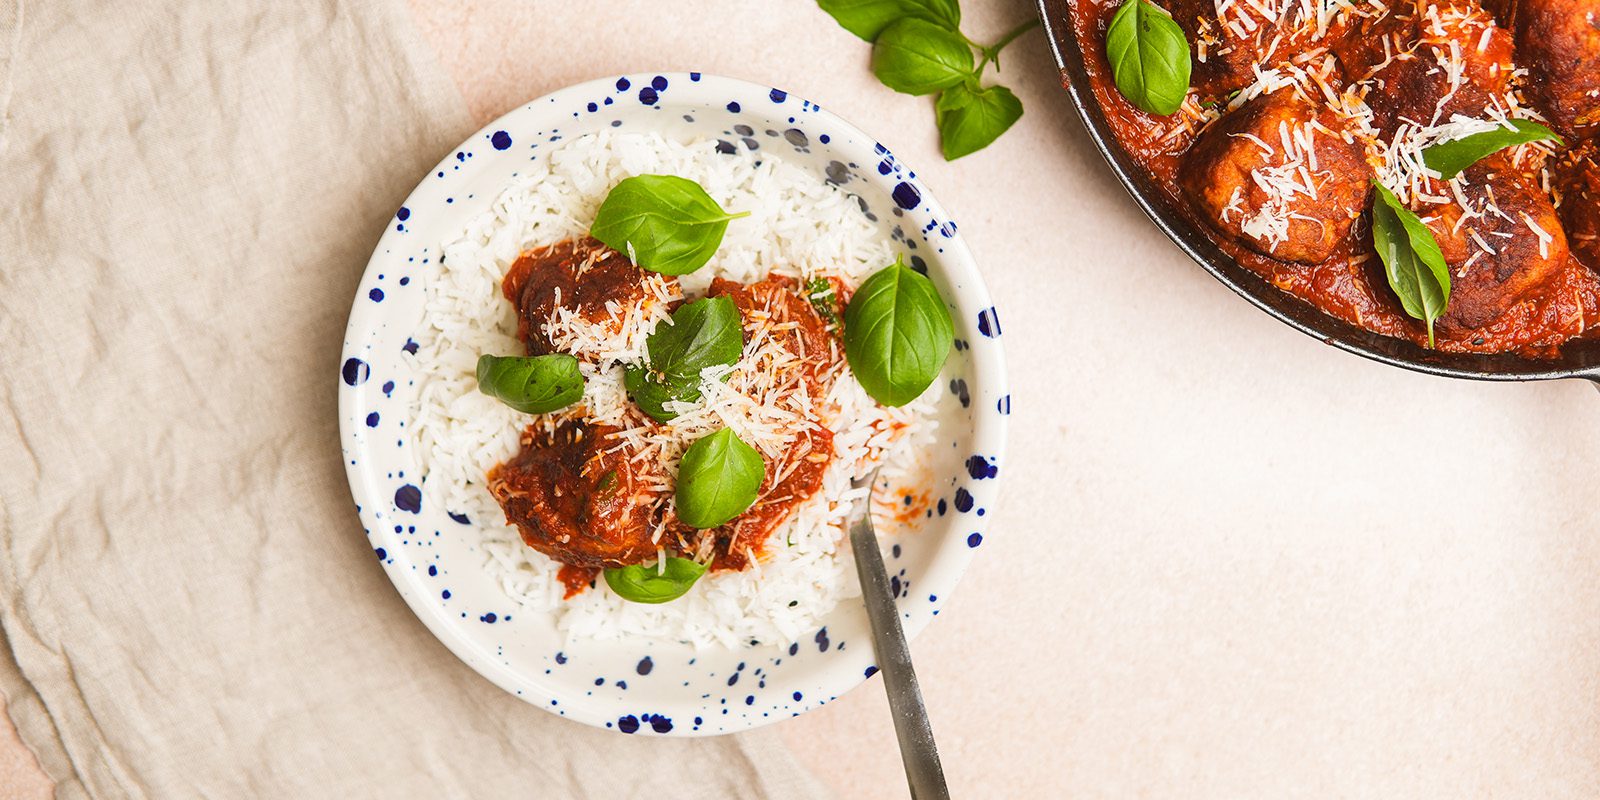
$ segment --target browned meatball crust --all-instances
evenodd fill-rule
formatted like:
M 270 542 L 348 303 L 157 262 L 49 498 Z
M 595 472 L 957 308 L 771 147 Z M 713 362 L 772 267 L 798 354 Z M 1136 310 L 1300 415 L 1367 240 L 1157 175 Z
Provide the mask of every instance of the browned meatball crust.
M 1355 15 L 1337 12 L 1328 19 L 1306 14 L 1315 5 L 1288 0 L 1219 0 L 1165 0 L 1157 4 L 1166 8 L 1183 30 L 1191 45 L 1192 71 L 1191 84 L 1201 98 L 1218 98 L 1249 85 L 1257 79 L 1256 65 L 1267 67 L 1288 62 L 1301 63 L 1303 56 L 1314 56 L 1325 46 L 1344 37 Z
M 1383 136 L 1392 135 L 1404 123 L 1426 126 L 1449 121 L 1455 114 L 1478 120 L 1492 107 L 1509 113 L 1503 96 L 1510 90 L 1514 68 L 1512 36 L 1489 14 L 1472 4 L 1428 1 L 1396 4 L 1396 16 L 1383 17 L 1360 36 L 1348 37 L 1337 50 L 1351 80 L 1368 82 L 1367 103 L 1373 110 L 1373 126 Z
M 1448 305 L 1437 325 L 1450 336 L 1492 324 L 1513 305 L 1531 294 L 1564 267 L 1569 257 L 1567 239 L 1549 197 L 1532 177 L 1512 169 L 1504 158 L 1494 157 L 1468 169 L 1462 191 L 1469 208 L 1464 210 L 1458 202 L 1419 210 L 1434 235 L 1451 270 L 1452 289 Z
M 1600 271 L 1600 144 L 1592 141 L 1566 155 L 1554 171 L 1558 178 L 1559 203 L 1558 213 L 1565 226 L 1569 247 L 1578 260 L 1591 270 Z
M 1314 264 L 1328 259 L 1364 209 L 1371 173 L 1362 145 L 1352 136 L 1347 142 L 1343 124 L 1331 112 L 1321 111 L 1291 90 L 1282 89 L 1272 94 L 1254 99 L 1210 126 L 1186 155 L 1179 171 L 1179 185 L 1188 202 L 1219 232 L 1260 253 L 1280 260 Z
M 1513 9 L 1516 51 L 1521 65 L 1529 70 L 1528 88 L 1545 114 L 1561 132 L 1570 135 L 1591 136 L 1600 131 L 1600 0 L 1516 0 Z
M 1191 46 L 1193 65 L 1191 85 L 1203 96 L 1215 96 L 1242 88 L 1254 80 L 1253 65 L 1265 58 L 1266 43 L 1272 40 L 1280 25 L 1239 0 L 1227 4 L 1220 18 L 1213 0 L 1168 0 L 1163 4 L 1184 31 Z

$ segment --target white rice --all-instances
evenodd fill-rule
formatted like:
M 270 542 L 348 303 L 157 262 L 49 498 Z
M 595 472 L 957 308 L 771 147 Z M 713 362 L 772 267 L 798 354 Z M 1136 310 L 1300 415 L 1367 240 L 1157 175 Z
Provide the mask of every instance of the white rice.
M 487 564 L 508 596 L 528 611 L 551 615 L 570 639 L 654 638 L 688 642 L 698 647 L 793 641 L 810 632 L 839 601 L 859 594 L 843 526 L 852 506 L 867 493 L 850 489 L 851 478 L 879 464 L 894 494 L 877 493 L 887 512 L 876 516 L 883 532 L 901 494 L 922 482 L 913 467 L 915 451 L 931 439 L 938 382 L 918 401 L 896 410 L 877 406 L 845 369 L 826 400 L 822 421 L 834 432 L 835 458 L 824 474 L 822 489 L 776 529 L 759 563 L 744 571 L 707 573 L 685 597 L 659 606 L 630 603 L 612 594 L 603 582 L 566 601 L 556 562 L 524 545 L 485 486 L 485 472 L 516 453 L 520 433 L 533 419 L 477 391 L 475 367 L 479 354 L 521 354 L 512 306 L 500 293 L 500 281 L 520 252 L 584 234 L 611 186 L 634 174 L 671 174 L 694 180 L 729 212 L 752 212 L 729 225 L 721 247 L 708 266 L 680 280 L 685 295 L 698 297 L 715 276 L 750 284 L 772 273 L 801 277 L 834 276 L 851 287 L 895 259 L 895 250 L 877 226 L 865 218 L 855 199 L 808 171 L 764 153 L 719 154 L 709 140 L 682 144 L 654 134 L 603 132 L 570 140 L 533 165 L 443 247 L 444 259 L 428 264 L 421 274 L 427 298 L 414 361 L 422 380 L 414 423 L 421 446 L 423 484 L 431 502 L 470 517 Z M 707 383 L 707 399 L 715 408 L 687 408 L 674 426 L 686 444 L 717 420 L 744 436 L 763 421 L 730 404 L 720 382 Z M 585 405 L 601 417 L 624 401 L 619 368 L 586 364 Z M 644 337 L 632 334 L 594 348 L 609 358 L 638 357 Z M 658 311 L 632 323 L 651 327 L 666 313 Z

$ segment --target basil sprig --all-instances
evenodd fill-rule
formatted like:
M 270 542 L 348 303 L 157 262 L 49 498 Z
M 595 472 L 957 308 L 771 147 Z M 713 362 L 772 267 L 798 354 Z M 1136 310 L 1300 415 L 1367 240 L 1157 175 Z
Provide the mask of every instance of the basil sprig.
M 701 396 L 699 385 L 701 371 L 707 367 L 735 364 L 743 350 L 742 318 L 736 305 L 728 297 L 712 297 L 684 304 L 673 313 L 671 325 L 661 325 L 645 339 L 649 365 L 627 367 L 624 376 L 625 388 L 642 410 L 657 421 L 666 422 L 678 416 L 663 406 L 669 400 L 693 402 Z
M 499 400 L 517 411 L 532 414 L 548 413 L 565 407 L 581 399 L 585 381 L 574 356 L 562 352 L 532 357 L 482 355 L 477 362 L 476 374 L 480 391 Z
M 1012 91 L 1003 86 L 980 87 L 976 81 L 968 81 L 949 88 L 941 94 L 936 104 L 936 112 L 940 129 L 947 132 L 941 139 L 942 153 L 947 160 L 953 160 L 980 150 L 993 142 L 1022 116 L 1024 107 Z
M 609 247 L 624 253 L 641 268 L 667 275 L 684 275 L 695 271 L 709 261 L 720 244 L 730 220 L 746 216 L 750 212 L 726 213 L 695 181 L 668 175 L 641 175 L 625 179 L 612 188 L 599 209 L 589 234 Z
M 835 19 L 842 27 L 864 40 L 871 42 L 890 24 L 902 18 L 917 18 L 937 23 L 950 30 L 956 30 L 960 21 L 960 9 L 956 0 L 818 0 L 819 7 Z
M 983 71 L 992 63 L 998 72 L 1000 52 L 1018 37 L 1039 24 L 1036 18 L 1016 27 L 991 46 L 978 45 L 958 30 L 961 17 L 958 0 L 818 0 L 818 5 L 850 32 L 874 43 L 872 68 L 879 81 L 895 91 L 923 96 L 943 91 L 936 104 L 936 121 L 947 160 L 954 160 L 988 146 L 1022 116 L 1022 105 L 1013 93 L 1001 86 L 982 86 Z
M 1445 312 L 1451 290 L 1449 268 L 1436 241 L 1427 227 L 1416 214 L 1407 209 L 1390 190 L 1373 180 L 1376 198 L 1373 204 L 1372 221 L 1373 244 L 1385 266 L 1387 281 L 1409 316 L 1424 321 L 1427 328 L 1429 348 L 1435 345 L 1434 322 Z
M 633 565 L 617 568 L 609 568 L 603 571 L 604 580 L 610 589 L 625 600 L 638 603 L 657 604 L 668 602 L 683 596 L 706 571 L 706 566 L 692 560 L 675 557 L 667 557 L 665 565 Z
M 943 300 L 930 279 L 905 266 L 899 257 L 894 264 L 871 275 L 852 296 L 844 315 L 844 341 L 846 358 L 859 383 L 871 397 L 888 406 L 902 406 L 917 398 L 937 377 L 953 344 L 953 323 Z
M 1166 11 L 1145 0 L 1125 0 L 1110 22 L 1106 34 L 1106 51 L 1116 87 L 1134 106 L 1153 114 L 1170 115 L 1179 109 L 1188 91 L 1191 74 L 1190 46 L 1181 28 Z
M 675 496 L 677 516 L 684 523 L 701 530 L 722 525 L 747 510 L 756 500 L 759 488 L 765 477 L 765 463 L 758 452 L 740 439 L 731 429 L 724 428 L 698 440 L 685 451 L 680 463 Z
M 1423 159 L 1428 168 L 1438 172 L 1447 180 L 1454 178 L 1463 170 L 1485 157 L 1506 148 L 1530 142 L 1545 140 L 1561 141 L 1560 137 L 1548 127 L 1530 120 L 1519 119 L 1510 121 L 1510 129 L 1504 126 L 1432 145 L 1423 151 Z

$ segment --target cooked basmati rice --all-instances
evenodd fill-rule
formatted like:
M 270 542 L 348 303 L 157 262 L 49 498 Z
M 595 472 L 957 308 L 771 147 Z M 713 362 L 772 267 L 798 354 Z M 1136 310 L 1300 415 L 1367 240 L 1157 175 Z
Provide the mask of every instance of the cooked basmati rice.
M 422 270 L 426 300 L 414 361 L 422 380 L 413 424 L 421 443 L 423 484 L 431 502 L 471 519 L 490 568 L 507 595 L 528 611 L 551 615 L 570 639 L 654 638 L 689 642 L 699 647 L 794 641 L 810 631 L 839 601 L 859 593 L 843 528 L 851 507 L 867 493 L 850 487 L 852 477 L 882 463 L 884 482 L 899 489 L 918 485 L 914 453 L 932 438 L 935 387 L 909 406 L 891 410 L 873 403 L 846 369 L 819 407 L 823 421 L 834 433 L 836 457 L 825 472 L 822 489 L 776 529 L 759 563 L 744 571 L 707 573 L 685 597 L 660 606 L 629 603 L 610 592 L 604 582 L 566 601 L 556 562 L 523 544 L 484 485 L 486 472 L 518 450 L 519 434 L 533 419 L 477 391 L 475 368 L 478 355 L 521 353 L 513 309 L 500 293 L 500 281 L 520 252 L 584 234 L 608 190 L 622 179 L 637 174 L 671 174 L 697 181 L 724 209 L 751 213 L 730 225 L 718 253 L 706 267 L 679 279 L 685 296 L 700 296 L 715 276 L 749 284 L 771 273 L 799 278 L 836 277 L 852 288 L 896 257 L 888 238 L 865 216 L 855 198 L 812 173 L 764 153 L 718 154 L 712 141 L 680 143 L 652 134 L 603 132 L 566 141 L 529 168 L 443 248 L 444 257 Z M 646 332 L 667 315 L 663 302 L 629 315 L 620 333 L 566 327 L 567 343 L 604 356 L 582 366 L 587 380 L 584 402 L 591 416 L 615 417 L 625 398 L 616 361 L 638 361 Z M 771 417 L 717 380 L 708 380 L 703 401 L 683 408 L 665 457 L 675 461 L 682 445 L 725 423 L 760 448 L 762 436 L 786 435 Z M 889 521 L 894 508 L 874 518 Z

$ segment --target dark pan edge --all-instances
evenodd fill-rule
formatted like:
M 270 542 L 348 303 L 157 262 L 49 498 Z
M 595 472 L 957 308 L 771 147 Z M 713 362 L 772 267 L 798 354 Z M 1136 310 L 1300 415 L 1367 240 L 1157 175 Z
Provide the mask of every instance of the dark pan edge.
M 1431 375 L 1489 381 L 1519 381 L 1579 378 L 1600 381 L 1600 341 L 1576 341 L 1565 344 L 1558 359 L 1539 360 L 1510 355 L 1479 355 L 1438 353 L 1401 340 L 1376 334 L 1326 315 L 1305 302 L 1281 290 L 1240 265 L 1216 247 L 1205 233 L 1167 208 L 1160 191 L 1142 174 L 1116 141 L 1094 96 L 1071 23 L 1069 0 L 1037 0 L 1043 27 L 1064 86 L 1080 119 L 1099 153 L 1144 213 L 1179 248 L 1225 286 L 1277 320 L 1329 345 L 1386 364 Z

